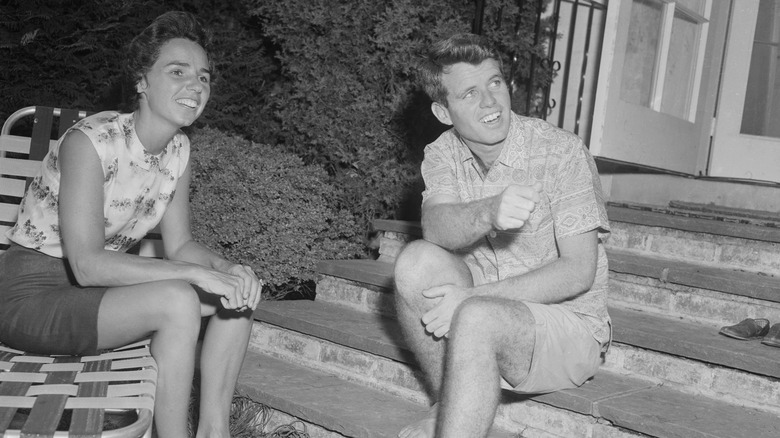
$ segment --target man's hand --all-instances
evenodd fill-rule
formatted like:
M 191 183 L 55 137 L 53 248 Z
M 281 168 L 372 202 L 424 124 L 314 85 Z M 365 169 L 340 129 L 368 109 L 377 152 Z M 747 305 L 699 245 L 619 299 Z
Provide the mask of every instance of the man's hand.
M 538 181 L 532 186 L 510 185 L 506 187 L 502 193 L 495 198 L 494 207 L 494 214 L 493 225 L 496 230 L 503 230 L 518 229 L 522 227 L 528 219 L 540 200 L 540 194 L 542 186 Z
M 449 331 L 452 318 L 457 308 L 465 299 L 469 297 L 468 289 L 461 286 L 446 284 L 447 285 L 435 286 L 422 292 L 423 296 L 430 299 L 439 299 L 438 303 L 429 311 L 424 314 L 422 318 L 423 323 L 427 332 L 438 338 L 448 336 Z

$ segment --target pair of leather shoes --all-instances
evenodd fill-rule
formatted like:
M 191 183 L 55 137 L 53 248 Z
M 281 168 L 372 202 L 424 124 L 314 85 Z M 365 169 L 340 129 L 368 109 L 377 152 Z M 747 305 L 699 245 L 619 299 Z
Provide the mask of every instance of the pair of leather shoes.
M 780 347 L 780 323 L 774 324 L 771 328 L 768 319 L 760 318 L 756 319 L 748 318 L 739 323 L 731 326 L 721 327 L 720 334 L 742 340 L 762 339 L 763 344 L 776 347 Z

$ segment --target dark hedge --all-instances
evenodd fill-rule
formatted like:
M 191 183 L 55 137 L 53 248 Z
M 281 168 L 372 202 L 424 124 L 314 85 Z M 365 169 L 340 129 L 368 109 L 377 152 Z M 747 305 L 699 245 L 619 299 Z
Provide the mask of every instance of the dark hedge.
M 256 273 L 273 288 L 283 291 L 296 288 L 315 279 L 316 263 L 321 260 L 354 258 L 361 254 L 362 250 L 358 227 L 351 212 L 337 204 L 337 190 L 329 181 L 327 173 L 317 165 L 304 165 L 300 158 L 273 146 L 257 143 L 210 128 L 202 128 L 191 134 L 193 183 L 190 196 L 193 234 L 197 240 L 218 251 L 230 260 L 252 266 Z
M 283 0 L 191 0 L 115 1 L 10 0 L 0 3 L 0 56 L 4 64 L 0 71 L 0 118 L 4 119 L 13 111 L 26 105 L 43 105 L 94 110 L 115 109 L 119 101 L 118 75 L 122 46 L 161 12 L 177 9 L 196 13 L 214 32 L 217 75 L 210 103 L 197 125 L 209 127 L 299 156 L 301 161 L 281 160 L 286 165 L 317 173 L 315 179 L 329 186 L 327 199 L 334 209 L 347 208 L 355 219 L 355 231 L 368 242 L 371 221 L 378 218 L 418 220 L 422 186 L 419 170 L 423 147 L 446 128 L 432 117 L 429 100 L 413 86 L 415 60 L 432 40 L 456 32 L 471 31 L 475 13 L 473 0 Z M 502 50 L 506 71 L 512 84 L 525 84 L 530 65 L 535 65 L 538 81 L 533 90 L 551 81 L 548 65 L 531 62 L 531 55 L 544 56 L 545 45 L 535 43 L 534 30 L 536 15 L 531 1 L 486 0 L 483 30 Z M 228 186 L 237 196 L 257 189 L 248 185 L 264 176 L 247 174 L 246 178 Z M 514 110 L 525 114 L 526 90 L 519 86 L 513 94 Z M 220 147 L 227 156 L 239 143 L 237 137 Z M 270 214 L 275 205 L 252 205 Z M 271 171 L 263 166 L 244 169 L 248 172 Z M 536 103 L 542 95 L 534 92 L 529 100 Z M 260 146 L 250 146 L 254 153 L 265 152 Z M 246 222 L 247 228 L 260 225 Z

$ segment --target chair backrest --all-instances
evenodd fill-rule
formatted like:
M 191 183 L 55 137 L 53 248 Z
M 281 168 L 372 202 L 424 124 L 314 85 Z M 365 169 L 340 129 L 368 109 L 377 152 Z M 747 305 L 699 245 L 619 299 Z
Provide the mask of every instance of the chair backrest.
M 16 221 L 18 213 L 18 206 L 29 183 L 39 170 L 41 161 L 59 137 L 80 119 L 87 116 L 88 112 L 39 106 L 23 108 L 15 112 L 5 121 L 0 132 L 0 252 L 5 251 L 9 243 L 5 233 Z M 28 129 L 28 135 L 11 134 L 12 128 L 25 119 L 32 117 L 32 125 Z
M 10 245 L 5 233 L 16 223 L 18 215 L 18 206 L 25 191 L 30 182 L 40 169 L 41 162 L 50 149 L 65 132 L 78 121 L 91 113 L 84 111 L 37 106 L 23 108 L 15 112 L 5 121 L 0 132 L 0 253 L 4 252 Z M 156 229 L 141 243 L 137 253 L 142 255 L 161 258 L 163 254 L 161 237 Z M 32 124 L 26 135 L 11 134 L 13 128 L 26 119 L 32 118 Z

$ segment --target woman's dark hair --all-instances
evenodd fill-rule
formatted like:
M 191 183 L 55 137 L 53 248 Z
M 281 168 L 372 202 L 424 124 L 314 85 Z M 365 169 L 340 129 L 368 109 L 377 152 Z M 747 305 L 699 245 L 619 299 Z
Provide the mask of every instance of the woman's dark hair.
M 492 59 L 498 62 L 500 71 L 503 75 L 503 67 L 501 58 L 498 52 L 485 37 L 473 34 L 463 33 L 453 35 L 448 38 L 436 42 L 431 45 L 425 58 L 421 60 L 417 72 L 417 81 L 426 94 L 434 101 L 447 107 L 447 91 L 442 82 L 442 76 L 452 65 L 462 62 L 477 65 L 488 59 Z
M 215 76 L 213 62 L 210 55 L 211 43 L 211 35 L 193 14 L 180 11 L 170 11 L 159 16 L 146 28 L 130 42 L 126 48 L 126 57 L 122 69 L 122 98 L 122 110 L 128 112 L 137 109 L 139 96 L 136 89 L 136 85 L 152 67 L 159 56 L 162 46 L 170 40 L 177 38 L 188 39 L 200 45 L 204 50 L 209 60 L 212 82 Z

